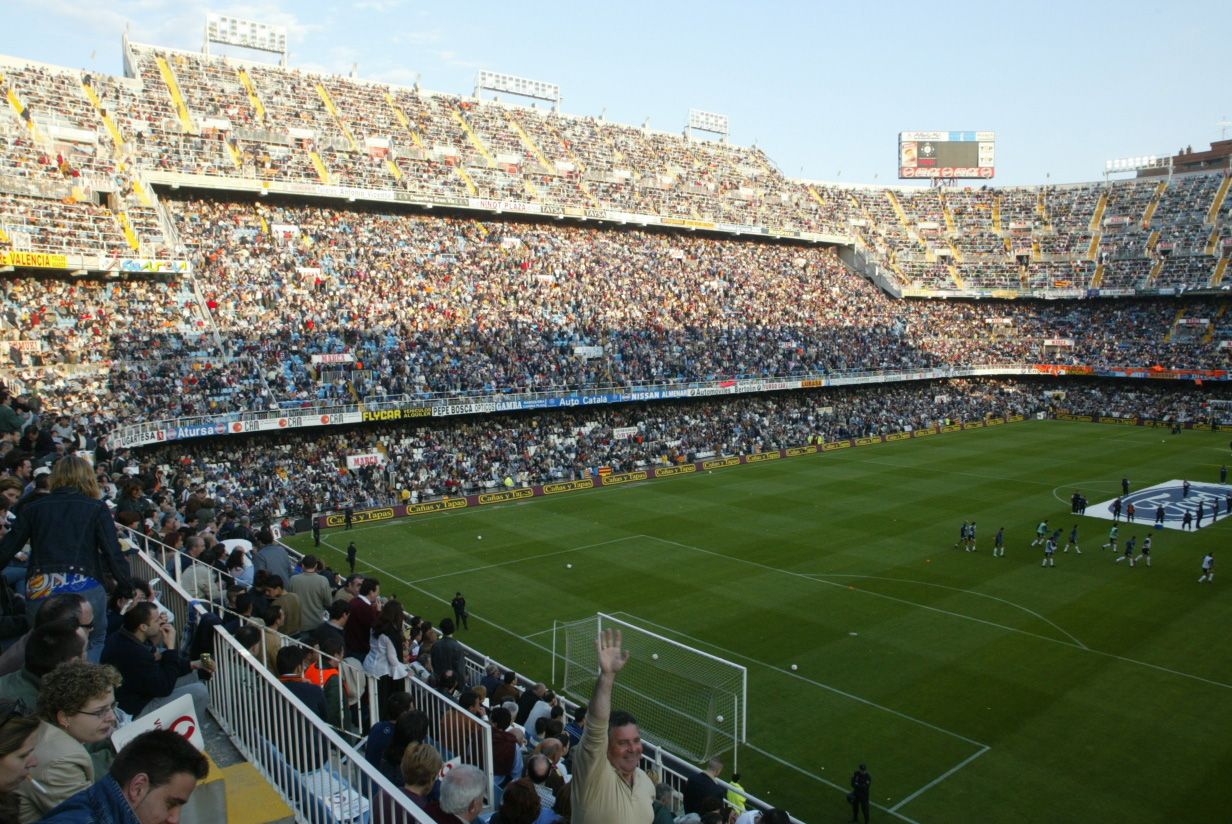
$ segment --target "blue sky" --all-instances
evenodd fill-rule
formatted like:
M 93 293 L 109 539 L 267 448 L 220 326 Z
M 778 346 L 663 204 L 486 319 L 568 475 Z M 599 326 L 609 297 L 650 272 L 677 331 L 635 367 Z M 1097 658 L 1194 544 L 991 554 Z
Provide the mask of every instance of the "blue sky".
M 997 181 L 1004 185 L 1095 180 L 1109 158 L 1169 153 L 1187 144 L 1199 148 L 1221 137 L 1220 121 L 1232 119 L 1232 89 L 1225 64 L 1231 15 L 1225 2 L 960 2 L 679 2 L 561 3 L 423 2 L 419 0 L 357 0 L 353 3 L 172 0 L 7 0 L 0 14 L 0 54 L 121 74 L 120 36 L 128 24 L 134 40 L 199 51 L 207 10 L 288 26 L 292 66 L 347 74 L 357 62 L 359 76 L 456 93 L 470 93 L 479 68 L 560 84 L 567 113 L 594 115 L 669 131 L 682 130 L 690 106 L 729 115 L 733 142 L 760 145 L 788 176 L 862 183 L 896 182 L 896 133 L 905 130 L 994 130 L 997 134 Z

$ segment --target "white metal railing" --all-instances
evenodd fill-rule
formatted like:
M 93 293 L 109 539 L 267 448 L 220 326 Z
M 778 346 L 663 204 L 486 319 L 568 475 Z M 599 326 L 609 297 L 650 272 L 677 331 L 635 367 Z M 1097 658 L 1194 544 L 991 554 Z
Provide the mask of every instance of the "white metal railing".
M 177 626 L 186 627 L 198 622 L 206 610 L 227 615 L 239 616 L 224 606 L 226 589 L 224 574 L 186 553 L 174 549 L 155 539 L 142 536 L 123 526 L 117 526 L 121 533 L 141 542 L 147 548 L 132 558 L 132 566 L 139 577 L 158 578 L 173 584 L 174 594 L 160 600 L 174 615 Z M 429 740 L 447 762 L 453 759 L 478 767 L 486 773 L 488 787 L 494 787 L 494 763 L 491 725 L 488 721 L 463 710 L 453 698 L 440 692 L 412 675 L 406 678 L 406 689 L 413 698 L 413 705 L 425 713 L 429 722 Z M 379 718 L 378 679 L 359 669 L 364 683 L 355 708 L 360 721 Z M 193 577 L 200 576 L 209 583 L 205 600 L 194 599 L 181 585 L 189 571 L 194 569 Z M 314 648 L 299 639 L 277 632 L 279 647 L 292 645 Z M 249 655 L 264 671 L 263 661 L 268 660 L 266 629 L 262 628 L 261 662 Z M 354 664 L 322 653 L 322 658 L 339 667 L 354 668 Z M 347 718 L 352 709 L 340 693 L 340 717 Z M 342 739 L 363 737 L 344 731 L 335 731 Z M 226 632 L 217 634 L 235 640 Z M 489 792 L 488 799 L 496 798 L 494 792 Z M 174 561 L 168 571 L 168 561 Z
M 432 824 L 432 819 L 408 801 L 405 795 L 300 700 L 227 632 L 216 632 L 214 651 L 217 668 L 209 681 L 210 711 L 238 749 L 263 775 L 294 811 L 297 821 L 312 824 L 379 824 L 410 821 Z M 186 628 L 190 611 L 200 618 L 206 612 L 203 604 L 193 602 L 151 554 L 138 552 L 139 565 L 162 581 L 162 602 Z

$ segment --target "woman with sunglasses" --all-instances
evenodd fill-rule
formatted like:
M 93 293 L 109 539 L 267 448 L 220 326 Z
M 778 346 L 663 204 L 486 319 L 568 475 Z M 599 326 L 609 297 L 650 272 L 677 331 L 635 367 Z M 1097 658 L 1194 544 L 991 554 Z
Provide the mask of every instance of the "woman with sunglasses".
M 18 804 L 17 789 L 26 783 L 31 771 L 38 763 L 34 754 L 39 726 L 39 719 L 31 715 L 24 715 L 21 702 L 0 698 L 0 821 L 18 821 Z
M 115 756 L 107 747 L 91 753 L 87 748 L 108 738 L 116 727 L 114 688 L 122 682 L 119 673 L 111 666 L 71 661 L 59 666 L 44 677 L 39 697 L 38 714 L 41 720 L 34 754 L 38 761 L 29 781 L 18 790 L 21 823 L 37 821 L 64 800 L 93 784 L 96 778 L 105 774 Z

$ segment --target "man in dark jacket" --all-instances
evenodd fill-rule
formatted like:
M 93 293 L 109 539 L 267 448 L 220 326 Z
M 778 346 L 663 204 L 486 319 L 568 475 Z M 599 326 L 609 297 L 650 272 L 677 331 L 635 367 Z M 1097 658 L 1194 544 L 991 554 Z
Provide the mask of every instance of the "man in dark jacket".
M 136 605 L 125 615 L 123 628 L 111 635 L 103 649 L 102 663 L 111 664 L 120 672 L 124 682 L 115 690 L 115 697 L 121 709 L 135 717 L 167 704 L 183 695 L 191 695 L 198 718 L 203 719 L 210 700 L 205 685 L 196 676 L 197 662 L 190 662 L 178 653 L 174 627 L 168 624 L 155 603 L 143 602 Z
M 869 818 L 870 789 L 872 780 L 865 764 L 862 763 L 852 777 L 851 781 L 852 791 L 848 797 L 852 806 L 852 822 L 857 822 L 859 810 L 863 810 L 864 824 L 868 824 Z
M 464 651 L 462 645 L 451 636 L 455 630 L 454 622 L 448 618 L 441 620 L 439 627 L 442 637 L 433 646 L 431 650 L 431 660 L 434 675 L 439 679 L 448 672 L 452 672 L 461 682 L 464 677 Z

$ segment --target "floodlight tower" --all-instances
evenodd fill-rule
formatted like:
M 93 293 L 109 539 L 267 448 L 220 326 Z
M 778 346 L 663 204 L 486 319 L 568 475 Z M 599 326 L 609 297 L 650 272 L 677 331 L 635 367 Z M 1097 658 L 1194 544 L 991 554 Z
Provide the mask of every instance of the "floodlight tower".
M 287 44 L 287 30 L 285 26 L 274 26 L 230 16 L 209 12 L 207 16 L 203 48 L 203 53 L 208 57 L 210 43 L 233 45 L 255 50 L 275 53 L 280 56 L 280 66 L 286 68 L 288 59 Z
M 691 108 L 689 112 L 685 135 L 690 139 L 693 139 L 693 132 L 698 131 L 718 135 L 722 143 L 727 143 L 729 138 L 729 116 Z
M 542 100 L 551 103 L 553 112 L 559 112 L 561 98 L 560 85 L 484 70 L 480 70 L 476 77 L 474 96 L 479 98 L 483 90 Z
M 1136 174 L 1141 171 L 1152 169 L 1166 169 L 1170 179 L 1173 171 L 1173 159 L 1171 155 L 1162 157 L 1155 155 L 1150 155 L 1106 160 L 1104 172 L 1105 182 L 1109 181 L 1112 175 L 1123 174 Z

